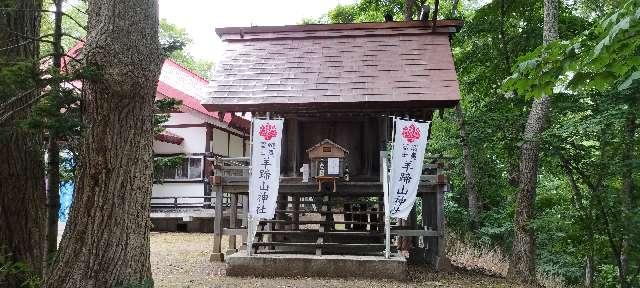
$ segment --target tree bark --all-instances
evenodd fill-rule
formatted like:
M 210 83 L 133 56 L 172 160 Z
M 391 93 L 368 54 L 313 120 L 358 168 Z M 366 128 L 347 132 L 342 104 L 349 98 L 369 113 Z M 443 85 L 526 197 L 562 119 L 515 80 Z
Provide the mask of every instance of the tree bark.
M 99 77 L 85 80 L 83 87 L 83 120 L 85 127 L 80 145 L 80 155 L 77 170 L 77 182 L 70 216 L 51 275 L 46 281 L 45 287 L 112 287 L 118 285 L 141 284 L 152 284 L 149 254 L 150 202 L 152 183 L 152 147 L 154 98 L 162 60 L 162 54 L 158 38 L 158 4 L 156 0 L 123 1 L 95 0 L 88 3 L 88 34 L 84 51 L 85 64 L 99 71 Z
M 465 186 L 467 193 L 469 214 L 472 231 L 476 231 L 479 223 L 479 210 L 478 197 L 476 185 L 476 181 L 473 169 L 469 139 L 466 129 L 463 112 L 460 103 L 455 108 L 455 112 L 459 128 L 460 140 L 461 140 L 465 181 Z
M 521 150 L 519 181 L 519 190 L 517 194 L 514 227 L 515 233 L 508 274 L 509 279 L 522 283 L 531 284 L 536 283 L 535 236 L 531 223 L 534 217 L 534 207 L 537 184 L 539 157 L 540 139 L 546 126 L 551 102 L 549 96 L 544 95 L 539 99 L 534 100 L 526 123 Z M 558 38 L 558 0 L 544 0 L 544 17 L 543 46 Z
M 47 148 L 47 208 L 48 212 L 47 223 L 47 259 L 53 259 L 57 250 L 58 227 L 60 203 L 59 189 L 60 183 L 60 173 L 59 169 L 60 161 L 60 149 L 57 140 L 56 130 L 52 129 L 49 132 L 49 136 Z M 53 68 L 59 73 L 62 67 L 61 63 L 63 53 L 62 48 L 62 0 L 56 0 L 54 4 L 55 8 L 54 19 L 53 54 Z M 57 83 L 52 85 L 52 89 L 54 93 L 60 91 L 60 85 Z
M 416 1 L 414 0 L 405 0 L 404 3 L 404 10 L 403 12 L 405 21 L 413 21 L 414 9 Z
M 47 259 L 53 259 L 57 251 L 58 221 L 59 219 L 58 214 L 60 206 L 60 200 L 59 191 L 60 179 L 59 168 L 60 162 L 59 147 L 57 141 L 54 136 L 50 136 L 47 147 L 47 215 L 48 213 L 47 222 Z
M 41 136 L 25 131 L 18 127 L 17 122 L 28 117 L 28 109 L 19 109 L 38 97 L 39 92 L 34 86 L 32 91 L 25 94 L 16 101 L 1 103 L 9 105 L 0 108 L 0 116 L 15 110 L 11 118 L 0 124 L 0 220 L 0 255 L 9 255 L 9 261 L 25 263 L 37 276 L 41 275 L 44 267 L 45 243 L 45 197 L 43 153 Z M 3 11 L 0 16 L 0 67 L 7 65 L 4 61 L 37 61 L 39 53 L 39 46 L 37 42 L 28 40 L 38 38 L 40 23 L 40 12 L 42 5 L 41 0 L 20 0 L 12 3 L 16 9 Z M 10 285 L 19 283 L 20 279 L 0 279 L 0 285 L 4 281 L 8 281 Z M 39 68 L 34 64 L 34 72 Z
M 621 236 L 620 263 L 618 276 L 620 284 L 622 288 L 631 287 L 628 278 L 629 268 L 630 238 L 633 227 L 632 223 L 634 207 L 633 203 L 634 199 L 634 189 L 633 166 L 632 162 L 634 158 L 636 146 L 636 141 L 635 136 L 637 128 L 637 107 L 636 103 L 630 103 L 624 127 L 624 133 L 622 159 L 622 191 L 621 204 L 623 213 L 622 217 L 624 227 Z

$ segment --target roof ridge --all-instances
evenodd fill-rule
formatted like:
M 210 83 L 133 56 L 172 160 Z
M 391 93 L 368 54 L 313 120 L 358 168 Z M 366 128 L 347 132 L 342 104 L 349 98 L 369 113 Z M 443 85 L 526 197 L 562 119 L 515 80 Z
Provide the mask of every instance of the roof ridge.
M 334 145 L 343 150 L 344 152 L 349 153 L 349 151 L 338 144 L 326 138 L 321 141 L 313 146 L 307 149 L 306 148 L 306 152 L 310 152 L 309 151 L 314 149 L 322 145 L 322 144 L 329 143 Z
M 179 63 L 177 61 L 167 57 L 166 59 L 165 57 L 165 61 L 169 61 L 174 64 L 181 68 L 193 76 L 194 76 L 198 78 L 207 82 L 207 85 L 210 81 L 210 80 L 199 74 L 191 69 L 190 69 Z

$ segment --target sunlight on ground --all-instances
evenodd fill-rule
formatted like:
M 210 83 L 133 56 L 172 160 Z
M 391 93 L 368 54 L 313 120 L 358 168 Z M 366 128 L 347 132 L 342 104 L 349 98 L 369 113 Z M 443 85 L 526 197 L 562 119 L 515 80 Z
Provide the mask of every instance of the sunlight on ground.
M 405 287 L 514 287 L 507 284 L 505 280 L 466 272 L 460 273 L 435 274 L 413 269 L 410 276 L 411 280 L 407 282 L 385 280 L 295 278 L 281 278 L 269 279 L 225 277 L 225 263 L 209 263 L 209 256 L 213 241 L 213 234 L 191 233 L 151 233 L 151 261 L 156 287 L 274 287 L 365 287 L 369 288 L 386 287 L 400 288 Z M 226 239 L 223 239 L 223 251 L 226 251 Z

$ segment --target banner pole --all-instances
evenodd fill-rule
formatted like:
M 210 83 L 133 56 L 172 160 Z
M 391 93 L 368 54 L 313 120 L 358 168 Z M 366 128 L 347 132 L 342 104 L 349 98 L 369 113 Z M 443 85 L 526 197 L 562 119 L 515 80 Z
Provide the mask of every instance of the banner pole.
M 251 154 L 250 155 L 249 164 L 250 168 L 248 172 L 249 176 L 248 187 L 249 187 L 248 192 L 249 206 L 246 210 L 248 215 L 244 215 L 247 217 L 247 252 L 248 256 L 252 256 L 253 240 L 254 235 L 253 230 L 252 204 L 251 199 L 251 177 L 252 171 L 251 167 L 253 158 L 254 157 L 253 152 L 253 147 L 254 137 L 253 133 L 254 129 L 254 123 L 253 119 L 255 119 L 252 113 L 252 118 L 250 130 L 250 145 L 249 150 Z
M 386 156 L 382 163 L 383 175 L 383 190 L 384 196 L 385 230 L 385 258 L 390 259 L 390 229 L 389 196 L 389 178 L 387 166 L 387 161 Z
M 385 258 L 389 259 L 390 257 L 391 247 L 390 249 L 391 244 L 390 225 L 391 225 L 390 212 L 389 186 L 390 184 L 388 164 L 388 160 L 389 152 L 387 152 L 387 156 L 384 160 L 382 164 L 383 176 L 383 186 L 385 217 Z M 392 132 L 391 139 L 395 139 L 395 132 L 396 124 L 395 117 L 391 117 L 393 121 L 392 124 Z

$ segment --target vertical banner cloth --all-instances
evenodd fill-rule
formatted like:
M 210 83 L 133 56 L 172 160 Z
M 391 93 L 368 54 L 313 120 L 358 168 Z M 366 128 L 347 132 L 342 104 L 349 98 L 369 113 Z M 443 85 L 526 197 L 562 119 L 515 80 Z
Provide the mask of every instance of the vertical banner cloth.
M 272 219 L 275 213 L 276 203 L 279 186 L 280 166 L 281 144 L 283 124 L 283 120 L 265 120 L 253 119 L 251 166 L 251 173 L 249 183 L 249 213 L 255 219 Z
M 395 131 L 391 163 L 391 173 L 389 197 L 390 216 L 406 220 L 415 202 L 422 169 L 424 156 L 428 137 L 429 123 L 424 123 L 395 119 Z

